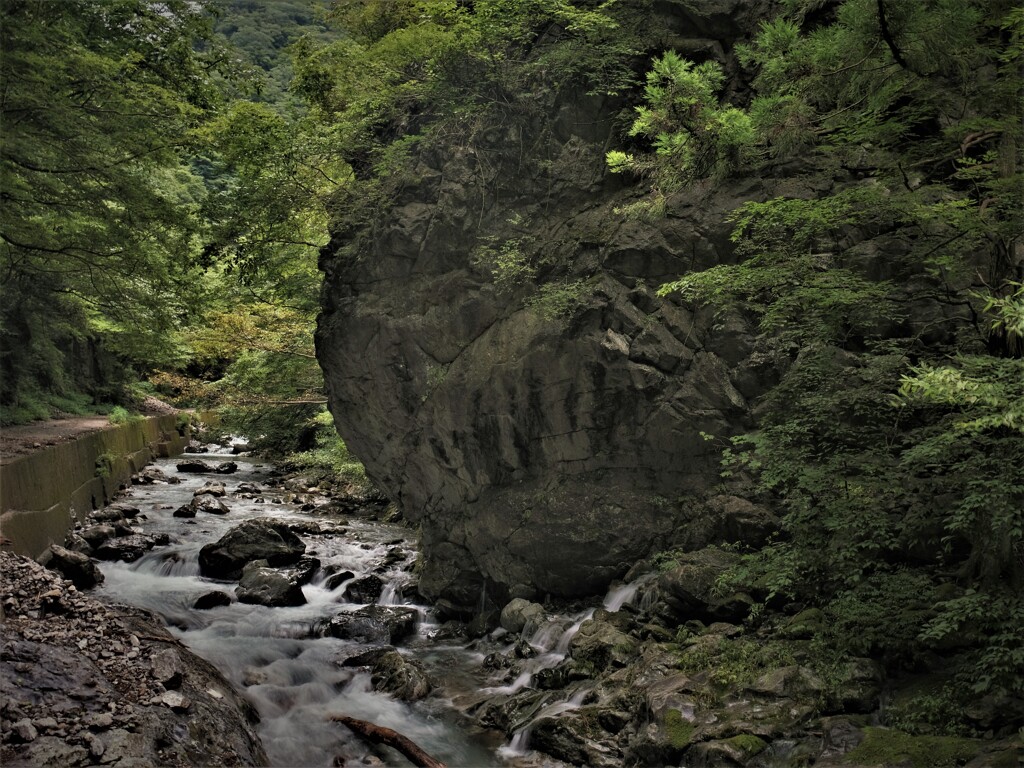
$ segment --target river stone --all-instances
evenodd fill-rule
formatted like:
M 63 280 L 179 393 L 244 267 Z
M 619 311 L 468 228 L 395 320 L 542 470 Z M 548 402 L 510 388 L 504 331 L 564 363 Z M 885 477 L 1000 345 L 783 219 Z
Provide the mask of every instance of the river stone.
M 237 471 L 238 467 L 237 463 L 232 461 L 228 461 L 217 464 L 213 471 L 219 474 L 231 474 Z
M 356 579 L 349 584 L 346 588 L 343 595 L 349 602 L 356 603 L 374 603 L 381 595 L 383 588 L 383 581 L 377 576 L 372 574 L 367 576 Z
M 357 611 L 337 614 L 329 619 L 318 621 L 313 628 L 313 635 L 318 636 L 329 636 L 357 642 L 375 644 L 395 644 L 413 633 L 419 618 L 418 612 L 411 608 L 373 605 L 365 607 Z
M 209 494 L 218 497 L 222 497 L 226 495 L 227 491 L 223 483 L 212 481 L 207 481 L 204 485 L 195 490 L 193 494 L 194 497 L 198 497 L 202 494 Z
M 72 551 L 79 552 L 88 556 L 92 554 L 93 549 L 92 545 L 77 532 L 71 531 L 65 536 L 65 547 Z
M 421 664 L 392 649 L 378 656 L 372 663 L 372 683 L 375 690 L 387 692 L 404 701 L 417 701 L 428 696 L 434 687 Z
M 89 589 L 104 581 L 104 575 L 92 560 L 85 554 L 69 550 L 55 544 L 50 546 L 41 559 L 42 563 L 49 569 L 59 572 L 63 577 L 69 579 L 79 589 Z
M 291 583 L 300 586 L 310 583 L 315 575 L 319 570 L 321 566 L 321 561 L 315 557 L 303 556 L 295 564 L 288 566 L 283 566 L 278 569 Z
M 216 607 L 230 605 L 232 601 L 229 594 L 219 590 L 213 590 L 202 595 L 193 603 L 193 608 L 197 610 L 207 610 Z
M 201 573 L 208 577 L 232 580 L 239 578 L 245 565 L 253 560 L 266 559 L 270 566 L 281 566 L 296 563 L 305 551 L 305 545 L 284 523 L 271 520 L 252 520 L 235 527 L 215 543 L 207 544 L 200 550 L 199 563 Z
M 239 584 L 235 591 L 239 602 L 262 605 L 269 607 L 296 606 L 305 604 L 306 600 L 300 586 L 291 581 L 285 574 L 268 567 L 264 559 L 247 564 L 243 570 Z
M 214 468 L 205 461 L 194 459 L 187 459 L 177 463 L 176 468 L 179 473 L 210 473 L 214 472 Z
M 331 591 L 338 588 L 341 584 L 351 579 L 356 575 L 352 571 L 346 570 L 341 570 L 339 566 L 333 565 L 327 567 L 330 569 L 328 577 L 324 580 L 324 588 Z
M 545 613 L 543 606 L 520 598 L 516 598 L 509 602 L 502 610 L 500 616 L 500 625 L 509 632 L 530 634 L 544 621 Z
M 207 493 L 203 493 L 194 497 L 190 505 L 198 512 L 220 515 L 227 514 L 229 511 L 228 507 L 220 499 L 213 495 Z
M 109 523 L 100 523 L 97 525 L 91 525 L 86 528 L 82 528 L 79 535 L 94 548 L 98 546 L 107 540 L 112 539 L 117 535 L 117 531 L 114 526 Z
M 179 518 L 191 519 L 196 517 L 197 509 L 191 502 L 181 506 L 173 512 L 172 517 Z
M 132 535 L 119 537 L 105 541 L 94 550 L 94 557 L 103 560 L 133 562 L 141 558 L 145 553 L 154 548 L 158 543 L 158 538 L 141 534 Z

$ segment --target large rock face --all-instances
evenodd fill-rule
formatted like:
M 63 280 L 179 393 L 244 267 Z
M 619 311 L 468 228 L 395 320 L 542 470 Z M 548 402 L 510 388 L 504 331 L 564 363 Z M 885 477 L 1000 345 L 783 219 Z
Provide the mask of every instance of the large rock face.
M 458 148 L 435 148 L 422 152 L 409 181 L 374 226 L 338 231 L 321 259 L 327 279 L 317 339 L 334 418 L 348 446 L 409 518 L 422 524 L 424 567 L 420 587 L 424 594 L 463 608 L 480 604 L 483 595 L 496 600 L 539 593 L 571 596 L 599 591 L 637 558 L 666 545 L 673 528 L 672 500 L 718 483 L 720 448 L 700 435 L 732 435 L 745 425 L 749 399 L 762 390 L 764 376 L 748 363 L 752 340 L 741 318 L 723 317 L 654 295 L 657 286 L 686 272 L 733 258 L 726 214 L 744 201 L 767 194 L 760 180 L 694 190 L 688 199 L 674 200 L 668 217 L 652 222 L 630 219 L 613 210 L 636 199 L 634 188 L 605 170 L 604 153 L 622 128 L 612 119 L 623 106 L 592 97 L 561 97 L 546 114 L 512 119 Z M 515 250 L 537 269 L 536 279 L 510 288 L 500 283 L 485 251 Z M 569 312 L 553 318 L 537 305 L 538 284 L 560 286 L 572 299 Z

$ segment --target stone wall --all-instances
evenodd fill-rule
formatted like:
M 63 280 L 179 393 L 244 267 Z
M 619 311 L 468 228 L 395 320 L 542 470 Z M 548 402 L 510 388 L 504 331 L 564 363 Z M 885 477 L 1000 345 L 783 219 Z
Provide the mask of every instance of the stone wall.
M 132 476 L 156 457 L 164 457 L 181 453 L 190 438 L 188 425 L 179 425 L 178 415 L 154 417 L 86 434 L 72 441 L 52 446 L 0 466 L 0 531 L 11 543 L 11 551 L 37 558 L 52 542 L 61 543 L 74 520 L 83 520 L 88 512 L 109 502 L 120 488 L 127 484 Z

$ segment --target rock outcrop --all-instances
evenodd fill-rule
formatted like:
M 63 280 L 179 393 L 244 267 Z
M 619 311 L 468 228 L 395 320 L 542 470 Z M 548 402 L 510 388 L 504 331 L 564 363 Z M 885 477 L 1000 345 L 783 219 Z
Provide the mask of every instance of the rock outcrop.
M 105 605 L 76 590 L 75 586 L 30 560 L 0 551 L 0 602 L 4 618 L 0 630 L 4 652 L 0 664 L 2 735 L 0 762 L 4 765 L 62 766 L 99 765 L 266 765 L 267 759 L 254 727 L 256 712 L 210 664 L 191 653 L 168 633 L 159 622 L 142 611 Z
M 674 499 L 706 490 L 718 481 L 720 448 L 702 435 L 733 435 L 747 424 L 749 402 L 770 382 L 771 371 L 751 363 L 753 339 L 744 320 L 656 296 L 657 286 L 684 273 L 734 259 L 727 214 L 744 202 L 779 191 L 759 178 L 693 188 L 659 221 L 640 221 L 615 211 L 636 199 L 635 190 L 607 172 L 603 155 L 622 129 L 614 119 L 624 105 L 597 97 L 563 93 L 541 114 L 507 115 L 470 142 L 424 149 L 392 205 L 370 226 L 339 227 L 321 259 L 326 278 L 317 342 L 333 414 L 346 443 L 409 520 L 422 525 L 423 569 L 420 591 L 449 609 L 469 612 L 483 600 L 500 606 L 507 598 L 596 593 L 654 547 L 663 548 L 673 534 Z M 674 42 L 721 52 L 720 42 L 739 35 L 742 4 L 713 3 L 702 17 L 682 10 L 650 24 Z M 506 280 L 492 255 L 510 253 L 535 272 L 535 281 Z

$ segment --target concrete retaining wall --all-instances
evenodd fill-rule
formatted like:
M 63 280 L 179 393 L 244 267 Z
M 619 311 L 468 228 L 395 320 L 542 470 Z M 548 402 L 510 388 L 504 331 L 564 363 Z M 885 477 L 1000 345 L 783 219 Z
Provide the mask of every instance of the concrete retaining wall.
M 85 434 L 72 441 L 52 446 L 0 466 L 0 533 L 12 542 L 11 550 L 36 558 L 52 543 L 62 543 L 75 520 L 83 521 L 88 512 L 110 502 L 118 490 L 129 483 L 131 475 L 139 471 L 156 457 L 165 457 L 182 453 L 190 438 L 188 425 L 179 425 L 179 416 L 168 414 Z

